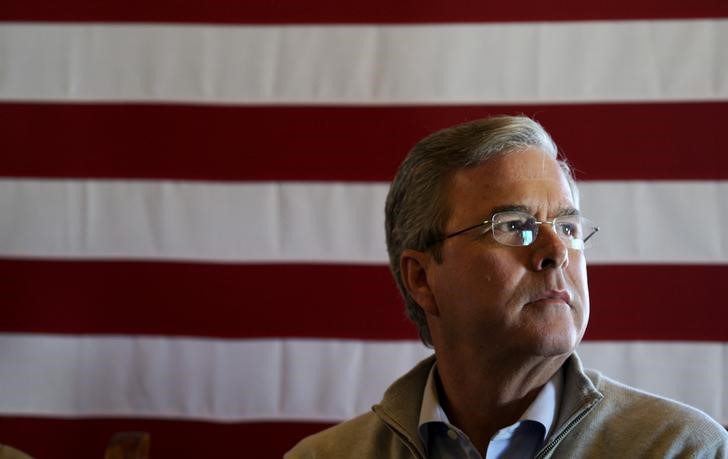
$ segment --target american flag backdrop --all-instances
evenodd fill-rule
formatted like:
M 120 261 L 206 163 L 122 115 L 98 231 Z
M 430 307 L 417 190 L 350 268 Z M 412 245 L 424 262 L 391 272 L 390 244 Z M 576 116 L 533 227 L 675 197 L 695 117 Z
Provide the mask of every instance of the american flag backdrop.
M 540 120 L 578 171 L 583 212 L 603 228 L 588 255 L 592 316 L 580 353 L 586 364 L 628 383 L 697 406 L 725 425 L 728 421 L 728 4 L 723 0 L 581 2 L 435 0 L 387 2 L 180 0 L 176 1 L 0 0 L 0 440 L 40 458 L 99 458 L 112 432 L 135 429 L 151 433 L 151 458 L 277 458 L 305 435 L 369 409 L 390 382 L 432 351 L 419 344 L 387 268 L 383 229 L 383 205 L 388 183 L 410 146 L 432 130 L 491 114 L 522 113 Z

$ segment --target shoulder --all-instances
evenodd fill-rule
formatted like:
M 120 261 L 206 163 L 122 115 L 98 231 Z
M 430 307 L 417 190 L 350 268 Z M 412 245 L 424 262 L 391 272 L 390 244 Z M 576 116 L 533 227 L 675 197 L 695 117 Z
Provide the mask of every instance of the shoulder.
M 588 370 L 587 373 L 597 389 L 604 395 L 605 401 L 603 409 L 619 411 L 624 414 L 630 414 L 639 419 L 645 418 L 645 422 L 652 422 L 663 423 L 675 418 L 684 423 L 687 422 L 708 425 L 712 427 L 718 427 L 721 434 L 725 431 L 716 421 L 702 411 L 680 402 L 632 387 L 614 380 L 592 370 Z
M 422 456 L 422 446 L 417 433 L 418 417 L 425 383 L 430 370 L 435 361 L 432 355 L 420 363 L 396 381 L 386 390 L 381 403 L 374 406 L 372 411 L 337 425 L 301 440 L 285 457 L 287 459 L 312 458 L 355 458 L 360 459 L 386 457 L 391 458 L 408 458 Z
M 728 453 L 728 432 L 707 414 L 695 408 L 673 400 L 643 391 L 615 381 L 592 370 L 587 370 L 587 374 L 597 388 L 603 395 L 603 399 L 589 415 L 591 422 L 589 428 L 600 429 L 606 436 L 647 447 L 653 450 L 658 447 L 667 455 L 671 456 L 679 451 L 722 451 L 721 457 Z
M 0 459 L 32 459 L 30 456 L 16 449 L 9 446 L 0 444 Z
M 310 458 L 366 457 L 370 457 L 369 452 L 373 452 L 392 436 L 388 429 L 375 413 L 370 412 L 329 428 L 303 439 L 290 451 L 283 457 L 287 459 Z

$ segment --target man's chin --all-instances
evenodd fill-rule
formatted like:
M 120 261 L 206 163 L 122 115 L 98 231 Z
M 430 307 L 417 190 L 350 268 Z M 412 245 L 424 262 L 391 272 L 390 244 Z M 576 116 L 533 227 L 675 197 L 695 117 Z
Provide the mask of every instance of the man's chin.
M 574 352 L 582 337 L 573 330 L 564 332 L 537 336 L 533 343 L 533 354 L 544 357 L 552 357 L 567 356 Z

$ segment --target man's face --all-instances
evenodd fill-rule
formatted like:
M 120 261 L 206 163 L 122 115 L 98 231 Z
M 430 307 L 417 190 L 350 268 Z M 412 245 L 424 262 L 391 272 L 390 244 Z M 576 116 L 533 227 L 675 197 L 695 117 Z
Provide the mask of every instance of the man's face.
M 570 353 L 581 340 L 588 320 L 589 306 L 585 258 L 581 251 L 570 249 L 556 235 L 551 225 L 540 225 L 537 238 L 531 245 L 523 247 L 504 246 L 495 241 L 491 231 L 474 230 L 442 242 L 442 264 L 430 263 L 427 275 L 437 313 L 428 315 L 428 323 L 439 341 L 462 351 L 504 352 L 512 356 L 518 355 L 551 357 Z M 474 168 L 458 171 L 451 179 L 448 200 L 452 212 L 444 230 L 448 234 L 487 219 L 496 211 L 513 207 L 524 208 L 542 222 L 576 209 L 570 188 L 557 162 L 539 149 L 530 149 L 503 155 Z

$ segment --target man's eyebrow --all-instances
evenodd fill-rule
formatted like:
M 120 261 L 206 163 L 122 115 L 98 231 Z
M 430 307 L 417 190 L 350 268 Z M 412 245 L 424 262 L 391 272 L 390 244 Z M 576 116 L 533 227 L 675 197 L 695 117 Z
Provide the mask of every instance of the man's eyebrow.
M 517 205 L 513 204 L 511 205 L 506 205 L 498 206 L 492 209 L 490 213 L 490 217 L 494 214 L 499 212 L 516 211 L 524 212 L 529 214 L 533 211 L 526 206 L 522 205 Z
M 500 212 L 513 211 L 518 211 L 533 214 L 533 210 L 527 206 L 514 204 L 498 206 L 492 209 L 490 216 L 496 213 Z M 572 207 L 563 207 L 559 208 L 555 215 L 556 216 L 576 215 L 580 215 L 579 209 Z
M 557 215 L 559 216 L 574 215 L 579 215 L 581 214 L 579 210 L 579 209 L 572 207 L 566 207 L 560 209 Z

